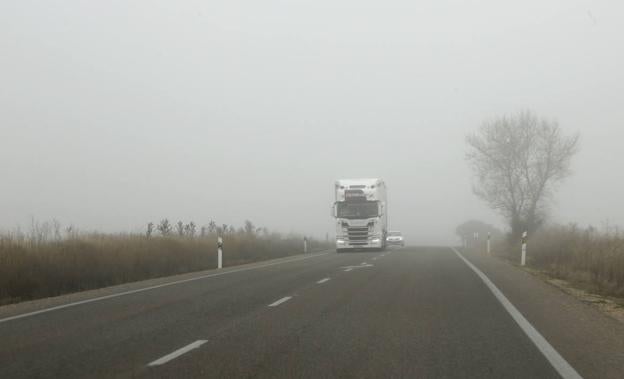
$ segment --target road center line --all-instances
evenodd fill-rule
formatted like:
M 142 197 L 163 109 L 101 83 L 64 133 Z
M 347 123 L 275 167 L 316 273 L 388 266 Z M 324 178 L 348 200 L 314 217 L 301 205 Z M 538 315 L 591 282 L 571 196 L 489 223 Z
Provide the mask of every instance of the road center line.
M 343 271 L 346 272 L 352 271 L 352 268 L 348 268 Z
M 317 284 L 322 284 L 330 280 L 330 278 L 326 278 L 322 279 L 318 281 L 317 280 Z
M 529 322 L 509 300 L 504 295 L 486 275 L 469 261 L 458 251 L 454 248 L 451 248 L 458 257 L 475 272 L 490 290 L 523 331 L 535 345 L 538 349 L 555 369 L 563 379 L 583 379 L 576 371 L 549 343 Z
M 287 297 L 282 298 L 273 303 L 268 306 L 270 307 L 274 307 L 279 306 L 279 305 L 288 301 L 293 298 L 291 296 L 287 296 Z
M 198 340 L 186 346 L 175 351 L 156 360 L 148 364 L 150 367 L 162 365 L 190 351 L 198 348 L 202 345 L 209 341 L 205 340 Z
M 299 258 L 284 260 L 277 262 L 262 264 L 216 273 L 203 275 L 195 277 L 161 284 L 133 290 L 98 297 L 70 303 L 52 307 L 40 310 L 8 317 L 0 319 L 0 324 L 6 322 L 29 317 L 41 314 L 85 304 L 101 301 L 124 296 L 148 291 L 156 289 L 180 284 L 209 278 L 257 269 L 295 262 L 318 257 L 330 254 L 328 253 L 315 254 L 315 255 L 299 257 Z

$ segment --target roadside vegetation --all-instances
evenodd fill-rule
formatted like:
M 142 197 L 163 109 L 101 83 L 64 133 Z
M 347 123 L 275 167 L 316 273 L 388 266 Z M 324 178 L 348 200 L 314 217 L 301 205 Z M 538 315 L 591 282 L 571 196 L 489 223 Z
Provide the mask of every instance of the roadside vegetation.
M 28 232 L 17 230 L 0 234 L 0 305 L 53 296 L 147 279 L 215 268 L 217 261 L 216 241 L 218 236 L 222 236 L 224 241 L 224 267 L 304 253 L 303 252 L 303 236 L 293 234 L 285 235 L 256 227 L 248 220 L 242 228 L 210 222 L 207 226 L 197 227 L 193 222 L 185 223 L 180 221 L 173 224 L 165 218 L 156 224 L 149 223 L 144 234 L 108 234 L 78 231 L 73 227 L 62 228 L 59 222 L 33 222 Z M 326 242 L 309 239 L 312 252 L 326 248 Z
M 617 228 L 607 227 L 600 229 L 592 227 L 582 228 L 575 225 L 555 225 L 541 228 L 534 235 L 529 237 L 527 245 L 527 265 L 543 272 L 554 278 L 566 280 L 575 286 L 599 294 L 624 298 L 624 234 Z M 519 243 L 511 246 L 504 240 L 496 249 L 496 254 L 519 263 L 521 248 Z
M 624 298 L 624 233 L 618 228 L 607 226 L 600 229 L 589 227 L 583 228 L 573 224 L 571 225 L 544 225 L 527 239 L 527 266 L 537 270 L 553 278 L 565 280 L 574 286 L 597 294 Z M 492 255 L 509 261 L 514 264 L 520 264 L 521 242 L 512 242 L 508 235 L 482 222 L 473 220 L 462 224 L 456 230 L 464 248 L 483 254 L 486 252 L 487 233 L 492 234 L 491 247 Z

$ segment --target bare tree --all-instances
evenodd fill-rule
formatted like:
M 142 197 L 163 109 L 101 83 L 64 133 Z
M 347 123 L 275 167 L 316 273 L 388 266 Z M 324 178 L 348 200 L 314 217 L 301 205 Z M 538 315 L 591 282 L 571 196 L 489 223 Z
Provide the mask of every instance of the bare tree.
M 512 239 L 517 240 L 524 231 L 533 232 L 545 221 L 552 196 L 557 185 L 570 174 L 570 161 L 578 150 L 579 135 L 565 136 L 557 122 L 540 119 L 531 111 L 524 111 L 510 117 L 503 117 L 484 123 L 478 132 L 467 137 L 468 150 L 467 159 L 472 167 L 477 182 L 472 190 L 494 209 L 500 212 L 509 222 Z
M 182 221 L 178 221 L 176 225 L 176 231 L 178 235 L 179 236 L 184 236 L 184 224 Z
M 184 228 L 184 232 L 188 237 L 193 238 L 195 237 L 196 231 L 196 225 L 195 223 L 191 221 L 191 222 L 185 225 Z
M 248 220 L 247 219 L 244 223 L 244 233 L 251 235 L 255 233 L 256 228 L 252 221 Z
M 61 231 L 62 226 L 60 222 L 56 219 L 53 219 L 52 221 L 52 225 L 54 233 L 54 238 L 57 242 L 58 241 L 62 240 L 62 236 Z
M 149 238 L 152 236 L 154 229 L 154 224 L 153 222 L 150 222 L 147 224 L 146 237 Z
M 211 220 L 208 225 L 208 231 L 211 233 L 213 233 L 217 231 L 217 223 L 216 225 L 215 221 Z
M 168 219 L 162 219 L 157 227 L 157 228 L 161 235 L 165 236 L 169 235 L 172 229 L 171 225 Z

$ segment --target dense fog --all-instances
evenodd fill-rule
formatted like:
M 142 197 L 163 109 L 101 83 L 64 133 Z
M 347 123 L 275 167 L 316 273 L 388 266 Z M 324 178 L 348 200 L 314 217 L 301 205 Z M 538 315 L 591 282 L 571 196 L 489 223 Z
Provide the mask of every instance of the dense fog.
M 562 184 L 551 210 L 551 222 L 624 225 L 624 178 L 619 160 L 624 133 L 624 48 L 624 4 L 610 1 L 401 1 L 140 1 L 66 2 L 14 1 L 0 5 L 0 229 L 28 226 L 31 219 L 55 219 L 87 230 L 142 231 L 146 223 L 166 218 L 206 224 L 210 221 L 240 225 L 247 219 L 271 229 L 311 234 L 320 237 L 334 233 L 330 212 L 336 178 L 383 177 L 388 186 L 390 228 L 403 230 L 411 244 L 447 244 L 456 242 L 455 225 L 472 218 L 503 226 L 503 220 L 472 194 L 472 174 L 466 162 L 466 137 L 488 119 L 528 109 L 559 124 L 566 133 L 580 133 L 580 151 L 572 163 L 573 174 Z

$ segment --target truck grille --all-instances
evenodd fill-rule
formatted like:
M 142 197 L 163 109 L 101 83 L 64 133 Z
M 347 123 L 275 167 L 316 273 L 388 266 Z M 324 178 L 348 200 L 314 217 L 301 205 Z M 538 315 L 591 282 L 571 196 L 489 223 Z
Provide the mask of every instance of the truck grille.
M 350 244 L 355 245 L 359 244 L 363 245 L 367 244 L 368 234 L 368 230 L 369 230 L 367 226 L 363 227 L 348 227 L 348 237 Z

